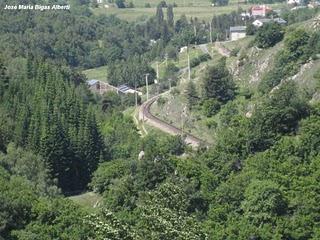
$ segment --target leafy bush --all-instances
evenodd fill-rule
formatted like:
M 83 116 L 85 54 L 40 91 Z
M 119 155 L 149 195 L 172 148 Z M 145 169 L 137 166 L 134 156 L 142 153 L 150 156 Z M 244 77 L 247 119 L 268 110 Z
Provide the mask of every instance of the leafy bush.
M 207 61 L 207 60 L 211 59 L 211 56 L 208 54 L 204 54 L 200 55 L 201 56 L 195 58 L 190 61 L 190 66 L 191 68 L 195 67 L 199 65 L 203 62 Z
M 255 40 L 256 45 L 260 48 L 268 48 L 274 46 L 274 45 L 282 40 L 284 35 L 284 31 L 280 24 L 276 23 L 267 23 L 260 27 L 257 33 Z
M 220 102 L 213 98 L 211 99 L 204 100 L 203 104 L 202 105 L 202 110 L 205 116 L 210 117 L 214 115 L 220 110 L 221 104 Z
M 237 57 L 238 52 L 239 54 L 240 49 L 241 48 L 237 47 L 233 49 L 232 50 L 230 54 L 230 55 L 235 57 L 236 55 Z

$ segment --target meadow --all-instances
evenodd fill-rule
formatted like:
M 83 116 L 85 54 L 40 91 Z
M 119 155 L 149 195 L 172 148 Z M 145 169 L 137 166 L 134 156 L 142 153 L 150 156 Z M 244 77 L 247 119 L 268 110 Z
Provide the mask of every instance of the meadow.
M 210 2 L 206 0 L 183 0 L 173 1 L 171 0 L 166 3 L 172 3 L 174 2 L 179 6 L 174 8 L 174 13 L 176 21 L 180 16 L 184 14 L 188 18 L 194 18 L 196 17 L 201 20 L 209 21 L 213 15 L 217 15 L 226 14 L 237 10 L 240 6 L 243 10 L 247 10 L 253 5 L 249 4 L 238 4 L 238 2 L 233 0 L 228 3 L 230 4 L 226 6 L 216 7 L 212 7 Z M 143 0 L 133 0 L 135 7 L 133 8 L 127 8 L 121 9 L 114 7 L 105 8 L 101 7 L 93 10 L 96 15 L 105 14 L 111 15 L 113 14 L 117 16 L 122 19 L 130 21 L 143 20 L 147 18 L 155 15 L 156 11 L 156 6 L 159 1 L 158 0 L 148 1 L 151 5 L 150 9 L 145 7 L 144 6 L 147 1 Z M 280 8 L 285 5 L 277 3 L 278 4 L 269 4 L 273 9 Z

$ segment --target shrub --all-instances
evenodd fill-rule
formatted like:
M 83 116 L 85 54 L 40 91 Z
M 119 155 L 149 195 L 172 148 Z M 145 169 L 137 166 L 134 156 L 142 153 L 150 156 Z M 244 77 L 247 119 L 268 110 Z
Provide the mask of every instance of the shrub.
M 260 48 L 268 48 L 274 46 L 274 45 L 282 40 L 284 35 L 284 31 L 280 24 L 276 23 L 267 23 L 269 24 L 264 24 L 258 31 L 255 40 L 256 45 Z

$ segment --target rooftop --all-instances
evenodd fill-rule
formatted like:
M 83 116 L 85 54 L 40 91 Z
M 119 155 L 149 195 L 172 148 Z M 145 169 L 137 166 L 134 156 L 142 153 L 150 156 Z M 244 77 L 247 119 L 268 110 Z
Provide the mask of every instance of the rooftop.
M 99 80 L 93 79 L 89 80 L 86 81 L 89 86 L 95 85 L 95 84 L 99 82 Z
M 241 32 L 246 31 L 246 26 L 233 26 L 235 27 L 230 27 L 230 32 Z

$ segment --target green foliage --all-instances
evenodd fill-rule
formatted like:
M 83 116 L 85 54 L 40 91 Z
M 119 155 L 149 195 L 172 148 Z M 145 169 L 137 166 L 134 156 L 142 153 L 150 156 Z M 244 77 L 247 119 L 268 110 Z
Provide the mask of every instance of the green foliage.
M 264 25 L 258 29 L 257 34 L 255 38 L 255 42 L 258 47 L 261 48 L 268 48 L 274 46 L 274 45 L 282 40 L 284 35 L 284 31 L 280 24 L 276 23 L 269 23 Z
M 212 99 L 208 99 L 203 101 L 202 106 L 202 110 L 205 116 L 210 117 L 214 115 L 220 110 L 221 104 L 220 102 L 213 98 Z
M 185 90 L 185 94 L 187 99 L 188 108 L 190 109 L 194 108 L 197 103 L 199 98 L 197 92 L 195 85 L 192 81 L 189 81 Z
M 165 183 L 154 191 L 146 194 L 139 205 L 137 211 L 140 217 L 137 224 L 138 233 L 141 238 L 154 239 L 197 239 L 201 240 L 207 238 L 206 236 L 200 229 L 194 218 L 187 216 L 186 211 L 186 196 L 181 188 L 171 183 Z
M 209 54 L 203 54 L 195 58 L 193 58 L 190 62 L 190 66 L 191 68 L 195 67 L 199 65 L 203 62 L 207 61 L 212 58 L 211 57 Z
M 151 84 L 155 78 L 156 75 L 154 69 L 148 64 L 147 59 L 143 59 L 140 57 L 132 57 L 128 61 L 124 61 L 116 62 L 110 65 L 108 69 L 108 79 L 110 79 L 110 83 L 116 86 L 123 84 L 127 84 L 132 87 L 145 85 L 145 74 L 149 74 L 149 84 Z
M 266 180 L 264 181 L 252 181 L 246 189 L 245 198 L 241 206 L 244 212 L 244 216 L 248 218 L 253 223 L 258 226 L 262 223 L 266 223 L 272 221 L 275 217 L 280 216 L 286 213 L 287 207 L 287 201 L 284 196 L 284 195 L 279 186 L 271 181 Z
M 0 213 L 0 227 L 1 225 L 0 235 L 6 239 L 10 239 L 10 232 L 15 229 L 21 229 L 30 221 L 32 217 L 30 213 L 33 206 L 37 201 L 37 196 L 34 192 L 31 184 L 22 177 L 16 176 L 9 177 L 11 176 L 0 166 Z
M 252 144 L 253 149 L 259 150 L 263 150 L 269 147 L 280 134 L 289 134 L 295 132 L 297 128 L 299 120 L 306 116 L 308 112 L 308 106 L 304 100 L 300 97 L 297 91 L 296 87 L 293 83 L 289 82 L 281 85 L 278 89 L 273 92 L 271 96 L 266 99 L 261 105 L 257 107 L 257 111 L 253 116 L 251 120 L 253 126 L 255 126 L 255 132 Z
M 306 20 L 310 19 L 316 16 L 318 12 L 318 9 L 316 8 L 301 8 L 303 9 L 298 9 L 294 11 L 286 10 L 282 11 L 281 13 L 281 17 L 289 23 L 290 25 L 295 23 L 302 22 Z
M 104 141 L 108 146 L 109 159 L 123 159 L 138 155 L 138 147 L 140 143 L 138 131 L 131 117 L 125 116 L 121 113 L 114 112 L 114 113 L 109 115 L 102 124 L 102 132 Z
M 54 184 L 50 177 L 48 168 L 42 158 L 28 151 L 24 151 L 24 150 L 20 148 L 16 148 L 13 144 L 9 144 L 7 150 L 7 154 L 0 154 L 0 164 L 10 172 L 10 174 L 23 177 L 29 181 L 40 194 L 47 195 L 55 195 L 58 191 L 54 185 Z
M 125 8 L 126 7 L 125 4 L 125 0 L 116 0 L 115 3 L 116 4 L 118 8 Z
M 226 63 L 225 59 L 221 59 L 218 64 L 213 66 L 208 67 L 203 77 L 203 94 L 205 99 L 208 99 L 213 98 L 222 103 L 225 103 L 230 100 L 234 98 L 234 94 L 235 86 L 228 70 L 226 67 Z
M 284 42 L 284 48 L 277 54 L 273 69 L 265 75 L 259 85 L 259 90 L 264 93 L 267 93 L 280 83 L 282 79 L 284 79 L 295 74 L 299 71 L 300 66 L 306 62 L 310 57 L 313 51 L 313 46 L 310 45 L 311 42 L 314 46 L 318 46 L 316 42 L 310 40 L 310 33 L 309 33 L 303 29 L 295 29 L 297 30 L 290 31 L 286 34 Z
M 132 229 L 124 223 L 123 223 L 116 218 L 113 213 L 105 209 L 103 209 L 97 214 L 88 215 L 85 219 L 85 223 L 92 229 L 92 233 L 90 237 L 91 238 L 99 240 L 109 239 L 118 240 L 133 240 L 138 239 L 136 233 L 132 231 Z
M 212 19 L 213 39 L 219 41 L 220 41 L 226 40 L 226 36 L 225 32 L 227 28 L 228 29 L 232 26 L 238 26 L 245 25 L 244 19 L 242 19 L 241 15 L 236 11 L 232 11 L 232 12 L 228 14 L 224 14 L 214 15 Z M 229 1 L 225 0 L 218 0 L 215 2 L 218 2 L 225 3 Z
M 173 9 L 173 5 L 169 4 L 167 8 L 167 17 L 168 27 L 169 25 L 172 29 L 174 26 L 174 16 Z
M 12 139 L 9 139 L 19 146 L 27 148 L 42 156 L 46 166 L 49 170 L 51 178 L 57 178 L 59 187 L 65 190 L 69 190 L 83 189 L 89 181 L 90 175 L 95 169 L 101 156 L 103 157 L 105 153 L 104 146 L 96 118 L 96 113 L 89 105 L 87 101 L 88 97 L 86 90 L 82 87 L 76 88 L 75 84 L 71 82 L 71 76 L 67 73 L 63 73 L 48 64 L 34 62 L 27 65 L 25 69 L 30 73 L 30 78 L 24 75 L 19 78 L 9 82 L 8 91 L 5 92 L 6 103 L 1 103 L 7 114 L 7 122 L 12 121 L 14 124 Z
M 130 161 L 128 160 L 118 159 L 120 160 L 114 160 L 109 162 L 105 162 L 99 165 L 98 169 L 94 172 L 90 185 L 93 189 L 95 192 L 102 193 L 108 190 L 109 185 L 111 184 L 114 179 L 120 178 L 125 175 L 129 173 L 130 165 Z
M 33 219 L 23 230 L 13 231 L 13 236 L 20 240 L 31 240 L 35 239 L 38 240 L 61 239 L 65 240 L 70 239 L 77 239 L 81 240 L 88 239 L 89 234 L 93 230 L 83 221 L 85 214 L 78 206 L 74 204 L 69 200 L 59 199 L 60 198 L 52 200 L 41 199 L 40 201 L 33 205 L 32 212 Z

